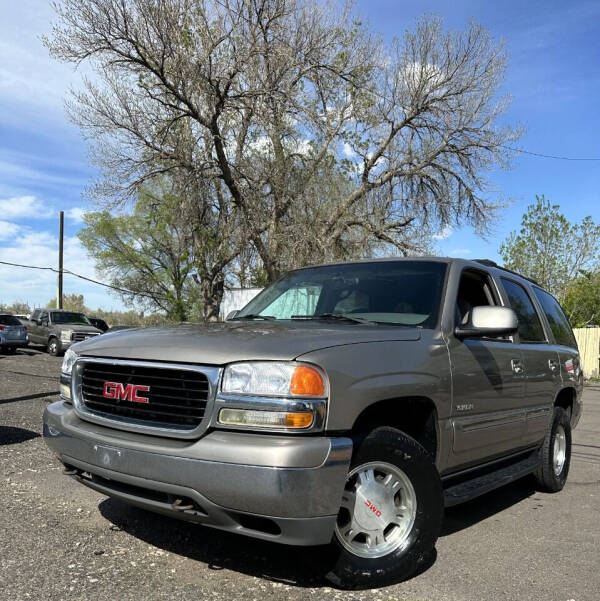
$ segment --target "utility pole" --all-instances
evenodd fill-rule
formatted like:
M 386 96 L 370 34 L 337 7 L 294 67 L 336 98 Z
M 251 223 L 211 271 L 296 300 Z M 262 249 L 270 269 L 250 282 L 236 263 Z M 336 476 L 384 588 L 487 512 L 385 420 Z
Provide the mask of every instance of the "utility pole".
M 58 281 L 57 304 L 57 309 L 63 309 L 63 249 L 64 227 L 64 211 L 60 211 L 59 216 L 59 249 L 58 272 Z

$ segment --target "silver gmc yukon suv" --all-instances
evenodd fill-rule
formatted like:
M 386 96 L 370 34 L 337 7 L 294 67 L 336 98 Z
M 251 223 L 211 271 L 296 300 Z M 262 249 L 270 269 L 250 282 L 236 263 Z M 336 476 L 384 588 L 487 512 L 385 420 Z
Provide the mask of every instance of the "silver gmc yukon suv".
M 61 400 L 48 406 L 44 415 L 44 439 L 65 466 L 65 473 L 92 489 L 146 509 L 223 530 L 292 545 L 326 545 L 327 578 L 339 587 L 373 587 L 409 577 L 430 557 L 442 523 L 444 507 L 464 502 L 516 479 L 532 475 L 541 491 L 554 492 L 563 489 L 569 470 L 572 430 L 580 418 L 583 375 L 573 332 L 557 301 L 534 282 L 486 261 L 432 258 L 376 260 L 303 268 L 284 275 L 225 323 L 191 324 L 116 332 L 78 343 L 65 353 L 61 377 Z

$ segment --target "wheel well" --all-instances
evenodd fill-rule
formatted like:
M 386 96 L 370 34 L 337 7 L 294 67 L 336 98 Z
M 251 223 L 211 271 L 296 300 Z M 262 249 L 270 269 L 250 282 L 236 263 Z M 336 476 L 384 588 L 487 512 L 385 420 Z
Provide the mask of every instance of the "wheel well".
M 575 390 L 570 387 L 561 390 L 557 396 L 555 401 L 554 406 L 562 407 L 571 417 L 572 412 L 575 394 Z
M 437 422 L 437 411 L 432 400 L 425 397 L 404 397 L 379 401 L 368 407 L 360 414 L 353 425 L 352 432 L 358 434 L 367 433 L 377 427 L 382 426 L 390 426 L 398 429 L 412 437 L 424 447 L 434 462 L 436 458 L 438 445 L 436 422 Z

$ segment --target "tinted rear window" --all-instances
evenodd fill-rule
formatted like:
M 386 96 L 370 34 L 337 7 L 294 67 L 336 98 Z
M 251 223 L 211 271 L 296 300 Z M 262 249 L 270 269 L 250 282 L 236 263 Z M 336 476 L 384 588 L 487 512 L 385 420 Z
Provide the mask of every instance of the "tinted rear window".
M 502 278 L 502 282 L 510 302 L 511 306 L 517 315 L 519 324 L 519 337 L 522 342 L 541 342 L 546 340 L 542 325 L 539 317 L 531 299 L 524 287 L 514 281 Z
M 573 347 L 577 347 L 574 335 L 568 320 L 558 302 L 548 293 L 541 289 L 534 287 L 534 292 L 543 309 L 557 344 Z
M 18 326 L 22 325 L 20 321 L 15 317 L 11 315 L 0 315 L 0 324 L 5 325 L 16 326 Z

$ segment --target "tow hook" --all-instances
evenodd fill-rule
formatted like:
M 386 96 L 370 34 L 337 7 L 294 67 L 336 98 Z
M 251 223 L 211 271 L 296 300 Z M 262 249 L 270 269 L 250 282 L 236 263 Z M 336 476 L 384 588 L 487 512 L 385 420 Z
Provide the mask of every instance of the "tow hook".
M 172 503 L 172 507 L 174 510 L 181 511 L 188 511 L 194 509 L 194 505 L 195 504 L 191 503 L 184 504 L 184 500 L 180 498 L 178 498 Z

